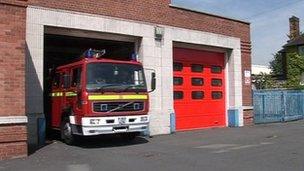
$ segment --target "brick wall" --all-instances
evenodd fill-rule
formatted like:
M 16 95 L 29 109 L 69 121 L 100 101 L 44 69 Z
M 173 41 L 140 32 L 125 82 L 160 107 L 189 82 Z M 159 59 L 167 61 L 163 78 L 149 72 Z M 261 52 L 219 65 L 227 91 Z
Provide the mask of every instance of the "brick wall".
M 0 0 L 0 5 L 0 69 L 0 117 L 7 116 L 25 116 L 25 50 L 25 29 L 26 9 L 22 1 L 19 5 L 16 0 L 13 2 Z M 26 126 L 24 125 L 5 124 L 7 125 L 0 125 L 0 159 L 6 159 L 16 157 L 27 156 L 27 147 L 26 143 L 27 137 Z M 12 5 L 8 4 L 12 2 Z
M 0 63 L 0 116 L 15 115 L 25 115 L 25 89 L 24 85 L 25 79 L 25 7 L 12 6 L 8 5 L 0 4 L 0 50 L 1 54 Z
M 169 6 L 170 0 L 123 0 L 125 1 L 119 0 L 63 0 L 59 1 L 51 0 L 46 1 L 44 0 L 29 0 L 29 4 L 31 5 L 61 9 L 76 11 L 80 12 L 91 13 L 127 19 L 142 21 L 173 26 L 204 31 L 241 38 L 245 42 L 250 42 L 250 25 L 245 23 L 214 16 L 181 9 Z
M 29 0 L 29 4 L 31 5 L 68 10 L 76 11 L 80 12 L 91 13 L 115 17 L 133 20 L 135 20 L 178 27 L 197 30 L 230 36 L 241 38 L 242 58 L 242 66 L 243 70 L 251 70 L 251 52 L 250 29 L 250 25 L 247 23 L 237 21 L 202 13 L 182 9 L 175 7 L 169 6 L 171 0 L 123 0 L 63 0 L 59 1 L 49 0 L 48 1 L 42 0 Z M 251 89 L 251 85 L 244 85 L 244 77 L 243 80 L 243 104 L 246 106 L 252 106 Z
M 250 85 L 246 85 L 244 81 L 245 77 L 244 76 L 244 71 L 247 70 L 251 71 L 251 44 L 247 42 L 242 42 L 241 45 L 242 60 L 242 64 L 243 76 L 242 75 L 243 85 L 243 106 L 252 106 L 252 88 L 250 83 Z M 253 123 L 253 110 L 248 110 L 247 108 L 244 112 L 244 124 L 247 125 L 252 125 Z
M 27 156 L 27 144 L 26 142 L 27 138 L 27 133 L 26 126 L 24 125 L 1 125 L 0 128 L 0 160 L 14 158 Z

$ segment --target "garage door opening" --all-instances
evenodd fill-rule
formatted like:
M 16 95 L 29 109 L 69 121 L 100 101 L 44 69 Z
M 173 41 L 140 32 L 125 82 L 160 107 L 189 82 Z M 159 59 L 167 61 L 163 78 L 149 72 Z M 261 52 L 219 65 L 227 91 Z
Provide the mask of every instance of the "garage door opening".
M 50 119 L 51 107 L 51 98 L 49 95 L 51 91 L 51 86 L 52 74 L 50 74 L 56 67 L 64 65 L 73 62 L 79 58 L 84 52 L 90 48 L 100 50 L 105 49 L 106 53 L 103 58 L 119 60 L 131 60 L 133 55 L 137 54 L 136 49 L 136 41 L 125 41 L 125 39 L 119 40 L 119 36 L 115 37 L 115 35 L 112 36 L 114 40 L 110 40 L 112 35 L 106 35 L 104 40 L 99 34 L 96 39 L 91 35 L 87 37 L 80 37 L 79 34 L 77 36 L 60 34 L 56 34 L 48 32 L 44 34 L 44 58 L 43 62 L 44 70 L 43 77 L 44 75 L 44 112 L 46 117 L 47 125 L 49 125 L 51 118 Z M 97 35 L 96 33 L 93 34 Z
M 223 127 L 226 125 L 225 92 L 225 54 L 220 52 L 214 52 L 202 50 L 174 47 L 173 54 L 174 64 L 173 68 L 174 98 L 174 107 L 176 115 L 176 129 L 179 131 L 215 127 Z

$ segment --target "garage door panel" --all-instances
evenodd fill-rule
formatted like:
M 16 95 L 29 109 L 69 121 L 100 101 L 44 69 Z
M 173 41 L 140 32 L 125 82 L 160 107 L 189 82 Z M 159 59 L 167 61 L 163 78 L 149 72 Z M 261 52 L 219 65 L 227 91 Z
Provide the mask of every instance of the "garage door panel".
M 176 117 L 191 116 L 196 116 L 213 115 L 222 115 L 224 111 L 218 110 L 214 110 L 214 108 L 210 108 L 210 105 L 212 105 L 212 104 L 208 104 L 201 106 L 198 108 L 193 108 L 192 106 L 196 104 L 189 105 L 185 104 L 180 104 L 184 106 L 185 107 L 181 109 L 177 108 L 175 110 L 182 111 L 184 112 L 180 112 Z
M 177 130 L 191 129 L 222 126 L 225 126 L 225 96 L 224 63 L 224 53 L 218 53 L 186 49 L 178 48 L 174 48 L 174 95 L 174 106 L 176 114 L 176 118 Z
M 221 127 L 225 125 L 223 116 L 219 115 L 217 116 L 211 116 L 213 117 L 207 116 L 201 116 L 195 117 L 195 116 L 179 118 L 176 119 L 176 129 L 179 130 L 184 130 L 195 129 L 213 127 Z

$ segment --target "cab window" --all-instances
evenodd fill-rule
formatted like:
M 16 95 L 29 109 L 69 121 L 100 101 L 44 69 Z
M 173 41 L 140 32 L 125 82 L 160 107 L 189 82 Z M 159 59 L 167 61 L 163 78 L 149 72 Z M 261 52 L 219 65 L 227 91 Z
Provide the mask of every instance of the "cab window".
M 72 87 L 75 87 L 81 84 L 81 68 L 80 67 L 78 68 L 73 69 L 72 74 Z
M 53 80 L 52 85 L 54 88 L 59 88 L 60 82 L 60 73 L 56 73 Z

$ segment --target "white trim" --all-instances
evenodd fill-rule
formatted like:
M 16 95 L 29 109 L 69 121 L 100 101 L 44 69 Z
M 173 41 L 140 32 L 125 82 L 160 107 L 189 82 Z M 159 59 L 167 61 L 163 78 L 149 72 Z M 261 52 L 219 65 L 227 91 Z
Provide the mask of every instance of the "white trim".
M 253 106 L 243 106 L 243 110 L 253 110 L 254 109 Z
M 27 116 L 3 116 L 5 117 L 0 117 L 0 125 L 3 124 L 20 124 L 27 123 L 28 121 Z
M 228 121 L 229 117 L 228 114 L 230 97 L 229 88 L 229 70 L 228 68 L 229 64 L 228 66 L 229 59 L 229 55 L 228 53 L 230 52 L 226 52 L 225 55 L 225 111 L 226 109 L 225 113 L 226 125 L 228 128 L 229 124 L 229 119 Z

